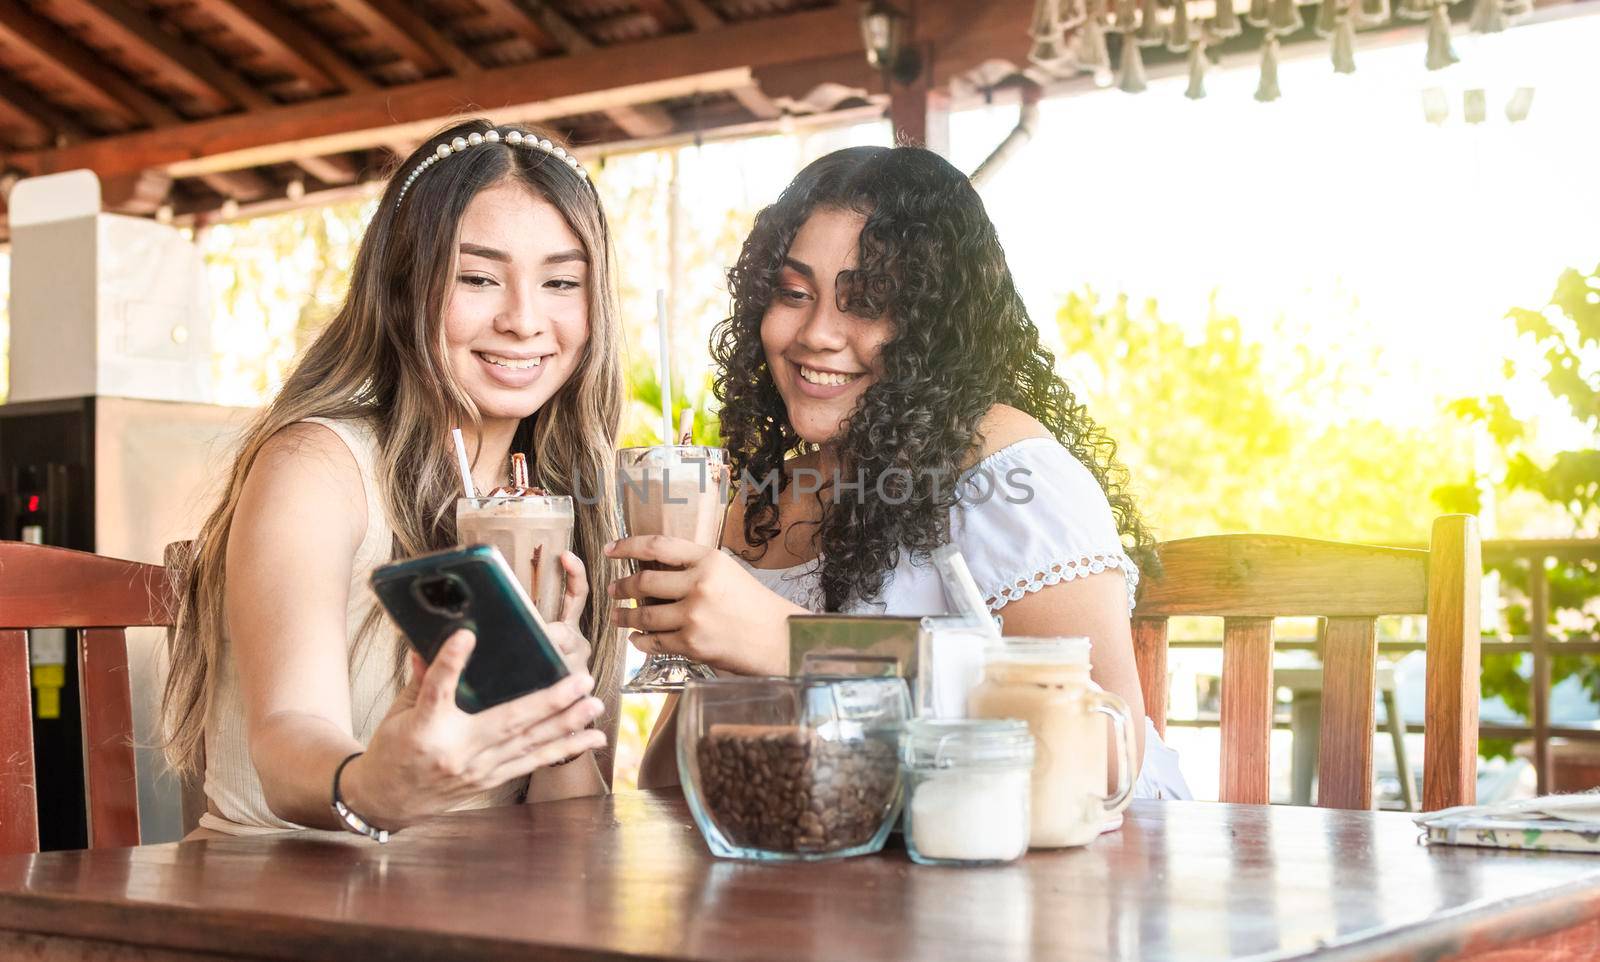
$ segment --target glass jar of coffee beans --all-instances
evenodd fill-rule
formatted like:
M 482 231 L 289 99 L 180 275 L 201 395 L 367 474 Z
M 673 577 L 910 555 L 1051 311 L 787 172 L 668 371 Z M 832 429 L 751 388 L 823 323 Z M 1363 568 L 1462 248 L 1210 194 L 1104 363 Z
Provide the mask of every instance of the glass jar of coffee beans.
M 897 747 L 900 728 L 911 714 L 910 696 L 903 679 L 883 677 L 806 677 L 796 678 L 733 678 L 688 682 L 679 708 L 677 753 L 681 781 L 694 819 L 714 855 L 733 858 L 818 860 L 880 851 L 900 809 L 902 793 Z

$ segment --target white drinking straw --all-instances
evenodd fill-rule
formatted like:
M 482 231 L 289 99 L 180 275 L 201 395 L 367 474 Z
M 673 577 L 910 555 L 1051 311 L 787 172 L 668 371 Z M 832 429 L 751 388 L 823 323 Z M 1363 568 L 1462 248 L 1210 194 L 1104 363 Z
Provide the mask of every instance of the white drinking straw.
M 475 487 L 471 476 L 468 456 L 461 429 L 457 427 L 452 429 L 452 435 L 458 458 L 458 463 L 466 498 L 472 498 L 476 497 Z
M 956 613 L 977 624 L 988 634 L 998 635 L 993 618 L 962 554 L 953 543 L 942 546 L 933 553 L 933 559 L 949 598 L 956 608 Z
M 668 326 L 666 293 L 664 289 L 658 289 L 656 294 L 660 363 L 659 381 L 662 416 L 662 436 L 664 445 L 672 445 L 675 440 L 673 435 L 670 362 L 671 358 Z

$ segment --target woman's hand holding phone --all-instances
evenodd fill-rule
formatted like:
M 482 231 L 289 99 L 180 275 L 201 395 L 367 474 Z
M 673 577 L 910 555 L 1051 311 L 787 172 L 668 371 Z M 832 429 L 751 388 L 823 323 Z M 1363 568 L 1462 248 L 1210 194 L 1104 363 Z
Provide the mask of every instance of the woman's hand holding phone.
M 448 638 L 429 665 L 413 652 L 411 656 L 411 679 L 373 735 L 365 753 L 346 767 L 341 785 L 347 804 L 380 827 L 395 830 L 451 809 L 486 790 L 606 744 L 604 733 L 587 727 L 604 712 L 603 702 L 589 695 L 594 683 L 582 660 L 574 664 L 568 652 L 572 674 L 549 687 L 475 713 L 463 712 L 456 704 L 457 684 L 477 641 L 471 632 L 461 629 Z M 577 634 L 566 616 L 575 621 L 582 608 L 582 598 L 574 608 L 564 607 L 562 623 Z M 573 599 L 573 576 L 568 566 L 568 602 Z

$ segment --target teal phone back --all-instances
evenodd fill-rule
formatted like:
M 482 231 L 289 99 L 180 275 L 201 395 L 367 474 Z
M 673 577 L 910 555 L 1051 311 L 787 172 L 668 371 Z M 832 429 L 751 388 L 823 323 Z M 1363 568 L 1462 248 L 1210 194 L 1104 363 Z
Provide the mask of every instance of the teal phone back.
M 455 702 L 463 711 L 476 712 L 554 684 L 568 674 L 567 666 L 545 631 L 528 596 L 497 549 L 484 544 L 434 553 L 377 568 L 370 583 L 381 604 L 423 659 L 431 663 L 444 641 L 458 629 L 466 628 L 477 634 L 477 642 L 458 685 Z

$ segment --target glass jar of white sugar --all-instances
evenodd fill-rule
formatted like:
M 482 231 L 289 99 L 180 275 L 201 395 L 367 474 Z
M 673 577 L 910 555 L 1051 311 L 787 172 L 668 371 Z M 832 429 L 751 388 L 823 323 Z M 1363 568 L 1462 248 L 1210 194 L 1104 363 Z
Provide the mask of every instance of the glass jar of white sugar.
M 906 724 L 900 739 L 901 761 L 907 793 L 903 829 L 910 858 L 921 864 L 979 864 L 1005 862 L 1018 858 L 1029 849 L 1031 778 L 1035 742 L 1025 721 L 1006 719 L 956 720 L 918 719 Z

